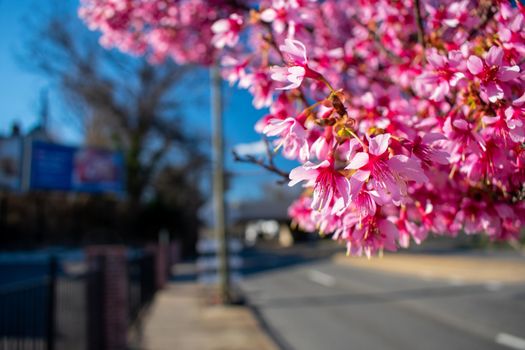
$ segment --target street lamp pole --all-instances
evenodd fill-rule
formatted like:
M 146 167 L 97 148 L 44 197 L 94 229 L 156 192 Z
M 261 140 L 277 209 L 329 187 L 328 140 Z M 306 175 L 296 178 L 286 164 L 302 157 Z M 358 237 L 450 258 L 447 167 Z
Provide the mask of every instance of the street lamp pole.
M 223 142 L 222 101 L 221 79 L 218 61 L 210 68 L 211 98 L 213 133 L 213 191 L 214 213 L 215 235 L 219 245 L 218 257 L 219 257 L 219 283 L 221 302 L 228 305 L 231 301 L 230 282 L 228 258 L 228 236 L 226 228 L 224 187 L 225 189 L 224 172 L 224 147 Z

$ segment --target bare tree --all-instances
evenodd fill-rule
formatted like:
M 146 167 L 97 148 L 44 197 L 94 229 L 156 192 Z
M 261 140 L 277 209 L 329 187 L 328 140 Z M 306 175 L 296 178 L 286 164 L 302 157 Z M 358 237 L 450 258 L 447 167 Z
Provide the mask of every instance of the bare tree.
M 125 153 L 127 168 L 127 191 L 131 203 L 139 203 L 159 168 L 169 157 L 182 163 L 191 161 L 191 168 L 196 170 L 195 159 L 204 159 L 197 145 L 204 140 L 203 136 L 190 136 L 185 132 L 178 101 L 180 96 L 187 100 L 188 95 L 185 89 L 202 74 L 190 67 L 181 67 L 169 61 L 154 66 L 142 58 L 136 58 L 103 49 L 98 42 L 95 34 L 87 31 L 74 16 L 64 16 L 64 10 L 60 9 L 43 19 L 39 18 L 28 40 L 24 56 L 26 65 L 51 78 L 57 85 L 64 99 L 78 117 L 79 124 L 84 128 L 85 141 L 88 145 L 117 148 Z

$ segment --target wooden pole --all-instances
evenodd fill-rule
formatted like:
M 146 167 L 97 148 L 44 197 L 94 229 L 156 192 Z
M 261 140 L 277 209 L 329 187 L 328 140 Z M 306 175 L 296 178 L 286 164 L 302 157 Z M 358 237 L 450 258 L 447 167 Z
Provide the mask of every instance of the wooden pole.
M 215 234 L 216 238 L 219 243 L 219 249 L 217 253 L 219 260 L 219 284 L 221 300 L 223 304 L 231 304 L 230 282 L 228 258 L 228 236 L 226 228 L 224 188 L 224 155 L 223 134 L 222 111 L 222 97 L 221 84 L 222 82 L 218 63 L 215 63 L 211 68 L 210 74 L 211 78 L 211 100 L 213 127 L 213 154 L 214 158 L 213 167 L 213 192 L 214 212 Z

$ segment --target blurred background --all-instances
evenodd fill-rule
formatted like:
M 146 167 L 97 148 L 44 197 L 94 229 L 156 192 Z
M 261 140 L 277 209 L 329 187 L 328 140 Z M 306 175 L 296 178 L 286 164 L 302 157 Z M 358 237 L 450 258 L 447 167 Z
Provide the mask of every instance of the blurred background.
M 225 151 L 225 186 L 231 296 L 236 306 L 221 306 L 215 287 L 220 279 L 219 243 L 213 233 L 210 73 L 205 69 L 191 66 L 180 67 L 169 61 L 153 66 L 147 60 L 103 49 L 98 43 L 98 34 L 90 32 L 77 17 L 78 1 L 0 1 L 0 349 L 442 349 L 525 349 L 525 259 L 522 247 L 497 246 L 477 236 L 454 239 L 436 238 L 401 255 L 370 261 L 345 258 L 343 247 L 314 233 L 299 232 L 290 225 L 286 210 L 301 188 L 288 189 L 280 178 L 252 164 L 234 161 L 233 150 L 240 156 L 266 157 L 267 146 L 252 127 L 267 111 L 253 109 L 249 93 L 223 84 Z M 288 171 L 295 165 L 276 156 L 276 166 Z

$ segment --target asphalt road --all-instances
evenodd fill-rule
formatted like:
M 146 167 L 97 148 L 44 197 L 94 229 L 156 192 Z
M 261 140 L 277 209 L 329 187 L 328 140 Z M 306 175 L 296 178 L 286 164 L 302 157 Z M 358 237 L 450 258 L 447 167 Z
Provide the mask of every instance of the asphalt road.
M 453 277 L 439 281 L 423 277 L 405 277 L 337 264 L 326 258 L 329 254 L 316 254 L 316 247 L 307 247 L 287 253 L 281 250 L 278 254 L 270 251 L 252 253 L 247 259 L 252 268 L 252 273 L 247 275 L 242 284 L 245 295 L 265 326 L 283 349 L 309 350 L 368 349 L 431 350 L 477 349 L 525 349 L 525 284 L 508 285 L 492 281 L 470 285 Z

